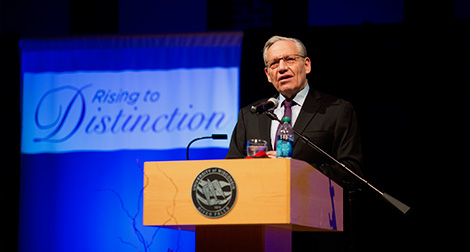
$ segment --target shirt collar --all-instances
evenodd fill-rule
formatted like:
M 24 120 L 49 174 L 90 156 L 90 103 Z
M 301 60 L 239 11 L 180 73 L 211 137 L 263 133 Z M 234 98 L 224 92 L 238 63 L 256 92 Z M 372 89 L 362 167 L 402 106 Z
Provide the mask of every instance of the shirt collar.
M 293 99 L 293 100 L 297 106 L 298 105 L 302 106 L 308 94 L 310 88 L 309 87 L 308 82 L 307 85 L 298 93 L 296 95 Z M 283 103 L 286 98 L 281 94 L 279 94 L 278 101 L 279 99 L 279 104 L 283 104 Z

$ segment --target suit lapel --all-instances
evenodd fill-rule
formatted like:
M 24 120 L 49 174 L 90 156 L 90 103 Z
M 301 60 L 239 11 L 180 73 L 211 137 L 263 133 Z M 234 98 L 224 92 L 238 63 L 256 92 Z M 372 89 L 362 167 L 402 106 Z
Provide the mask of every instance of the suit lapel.
M 303 132 L 310 123 L 320 108 L 322 104 L 318 101 L 321 99 L 321 93 L 317 92 L 312 89 L 311 88 L 305 100 L 298 117 L 295 123 L 294 128 L 296 131 L 302 134 Z M 295 138 L 294 136 L 294 147 L 300 138 L 296 136 Z
M 266 139 L 268 143 L 268 151 L 274 150 L 272 144 L 271 133 L 271 129 L 272 119 L 267 116 L 267 115 L 263 113 L 264 114 L 259 115 L 259 134 L 261 138 L 262 139 Z M 279 93 L 277 93 L 270 97 L 277 98 L 279 95 Z
M 260 138 L 263 139 L 267 139 L 268 145 L 268 150 L 272 150 L 271 137 L 270 130 L 271 132 L 271 120 L 266 114 L 263 114 L 259 115 L 259 126 Z

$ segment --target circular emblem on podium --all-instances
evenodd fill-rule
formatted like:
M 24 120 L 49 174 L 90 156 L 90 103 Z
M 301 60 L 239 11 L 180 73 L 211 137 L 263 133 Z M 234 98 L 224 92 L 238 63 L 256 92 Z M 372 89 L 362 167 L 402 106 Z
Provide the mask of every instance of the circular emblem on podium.
M 235 203 L 237 195 L 237 189 L 236 184 L 231 174 L 222 168 L 212 167 L 204 170 L 197 176 L 193 183 L 191 193 L 193 203 L 196 209 L 204 216 L 210 218 L 219 218 L 224 216 L 231 210 Z

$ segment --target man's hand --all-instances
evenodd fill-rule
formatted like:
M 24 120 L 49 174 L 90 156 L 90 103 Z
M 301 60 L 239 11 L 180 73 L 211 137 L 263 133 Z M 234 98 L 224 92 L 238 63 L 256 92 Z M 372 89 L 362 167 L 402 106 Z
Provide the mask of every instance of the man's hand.
M 273 159 L 276 158 L 276 151 L 269 151 L 265 153 L 269 156 L 268 157 Z

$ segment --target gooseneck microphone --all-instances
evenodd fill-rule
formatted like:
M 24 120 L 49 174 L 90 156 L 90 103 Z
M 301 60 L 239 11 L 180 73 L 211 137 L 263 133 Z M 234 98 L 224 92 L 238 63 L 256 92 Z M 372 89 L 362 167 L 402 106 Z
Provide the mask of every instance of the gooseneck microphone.
M 278 100 L 276 98 L 272 97 L 266 101 L 256 105 L 253 105 L 250 110 L 251 110 L 251 113 L 255 114 L 261 114 L 267 111 L 270 111 L 276 109 L 279 104 Z
M 187 146 L 186 155 L 188 161 L 189 159 L 189 149 L 191 144 L 196 141 L 204 139 L 208 139 L 223 140 L 227 139 L 227 134 L 213 134 L 210 136 L 208 136 L 196 138 L 189 142 L 189 144 Z

